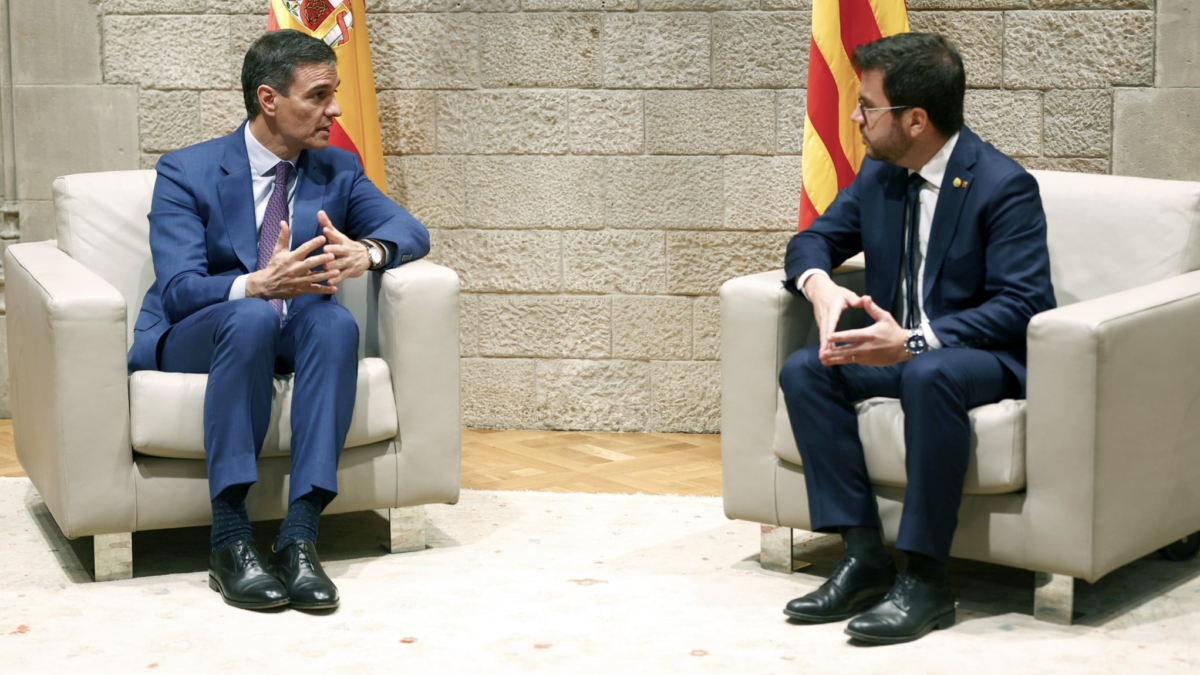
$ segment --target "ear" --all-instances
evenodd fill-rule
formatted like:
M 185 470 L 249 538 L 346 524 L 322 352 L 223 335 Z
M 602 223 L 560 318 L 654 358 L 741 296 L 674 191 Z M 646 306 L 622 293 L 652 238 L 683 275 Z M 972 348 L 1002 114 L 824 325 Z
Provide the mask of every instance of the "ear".
M 906 126 L 906 130 L 909 136 L 915 139 L 922 135 L 925 131 L 931 127 L 927 111 L 919 107 L 909 109 L 909 120 Z
M 264 84 L 259 86 L 256 92 L 258 99 L 260 109 L 265 116 L 274 117 L 276 113 L 277 100 L 280 95 L 274 89 Z

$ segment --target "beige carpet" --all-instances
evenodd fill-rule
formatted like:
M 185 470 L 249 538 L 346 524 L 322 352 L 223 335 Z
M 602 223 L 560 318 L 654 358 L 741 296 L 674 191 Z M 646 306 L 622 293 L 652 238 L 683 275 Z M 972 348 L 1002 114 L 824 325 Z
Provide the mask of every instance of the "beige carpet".
M 1094 585 L 1077 584 L 1077 608 L 1086 613 L 1069 629 L 1033 621 L 1031 574 L 973 563 L 955 563 L 960 625 L 915 643 L 892 647 L 860 647 L 847 642 L 842 625 L 789 625 L 780 612 L 785 601 L 819 586 L 841 552 L 835 537 L 812 538 L 802 549 L 814 566 L 790 577 L 757 568 L 757 526 L 724 519 L 719 499 L 703 498 L 466 491 L 459 505 L 430 507 L 429 549 L 413 554 L 385 555 L 378 549 L 387 525 L 376 513 L 331 517 L 322 521 L 321 551 L 343 595 L 342 609 L 322 617 L 291 610 L 267 614 L 230 609 L 205 585 L 206 528 L 138 534 L 134 537 L 136 579 L 98 584 L 90 582 L 90 540 L 63 540 L 27 480 L 0 478 L 0 673 L 114 672 L 399 673 L 970 673 L 1196 673 L 1200 661 L 1200 565 L 1145 558 Z M 269 541 L 274 523 L 258 530 L 261 545 Z

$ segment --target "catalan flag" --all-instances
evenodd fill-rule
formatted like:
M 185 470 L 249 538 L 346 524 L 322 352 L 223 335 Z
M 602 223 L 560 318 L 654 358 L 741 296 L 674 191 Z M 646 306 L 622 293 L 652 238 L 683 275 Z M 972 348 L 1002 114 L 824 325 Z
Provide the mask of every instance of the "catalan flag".
M 386 177 L 373 68 L 367 33 L 364 0 L 270 0 L 268 30 L 295 29 L 323 40 L 333 48 L 338 58 L 338 72 L 341 82 L 337 96 L 343 115 L 334 121 L 330 140 L 332 145 L 355 153 L 363 166 L 365 174 L 382 191 L 386 193 Z
M 865 153 L 859 130 L 850 118 L 857 104 L 860 82 L 859 75 L 851 65 L 851 55 L 858 46 L 888 36 L 910 30 L 904 0 L 813 0 L 812 26 L 803 148 L 802 182 L 799 229 L 803 230 L 832 203 L 838 191 L 850 184 L 857 173 Z

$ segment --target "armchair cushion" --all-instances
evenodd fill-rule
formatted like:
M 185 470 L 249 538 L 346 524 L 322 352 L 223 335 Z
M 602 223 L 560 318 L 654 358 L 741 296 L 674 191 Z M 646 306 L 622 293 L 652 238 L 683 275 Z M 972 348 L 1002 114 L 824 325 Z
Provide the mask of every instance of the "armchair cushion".
M 132 440 L 133 450 L 141 454 L 169 458 L 204 459 L 203 408 L 207 375 L 138 371 L 129 378 Z M 390 369 L 382 358 L 367 358 L 359 362 L 355 407 L 345 447 L 352 448 L 394 438 L 398 430 L 397 409 L 393 392 Z M 262 458 L 287 456 L 290 452 L 291 424 L 290 420 L 293 378 L 280 376 L 275 379 L 271 423 L 261 454 Z
M 970 456 L 963 494 L 972 495 L 1001 494 L 1022 491 L 1025 487 L 1025 400 L 1004 400 L 970 410 L 969 414 L 972 432 Z M 903 434 L 904 418 L 899 399 L 876 397 L 857 403 L 859 434 L 862 441 L 869 474 L 874 485 L 904 488 L 907 484 Z M 791 464 L 802 465 L 781 391 L 777 398 L 774 449 L 776 457 Z

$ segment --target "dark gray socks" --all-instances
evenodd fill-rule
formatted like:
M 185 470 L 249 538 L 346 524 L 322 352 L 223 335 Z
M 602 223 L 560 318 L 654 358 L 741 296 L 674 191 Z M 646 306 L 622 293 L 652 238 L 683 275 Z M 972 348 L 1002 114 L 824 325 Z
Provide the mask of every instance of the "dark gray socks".
M 281 526 L 279 535 L 275 545 L 275 550 L 282 550 L 295 541 L 305 540 L 315 542 L 317 538 L 319 517 L 321 512 L 336 494 L 320 488 L 313 488 L 310 492 L 292 502 L 289 507 L 288 512 Z
M 948 581 L 947 564 L 929 556 L 918 553 L 907 553 L 908 561 L 906 570 L 927 583 L 938 586 L 945 585 Z
M 873 567 L 880 567 L 892 564 L 892 559 L 884 547 L 880 530 L 875 528 L 859 527 L 846 527 L 839 530 L 842 535 L 847 555 L 862 561 Z M 948 583 L 947 563 L 920 553 L 905 552 L 907 556 L 907 572 L 928 583 L 939 586 Z
M 213 517 L 210 539 L 213 551 L 217 551 L 235 540 L 252 537 L 251 524 L 244 504 L 250 484 L 230 485 L 211 501 Z
M 880 530 L 876 528 L 860 527 L 845 527 L 840 529 L 847 555 L 862 561 L 873 567 L 884 567 L 892 564 L 892 559 L 884 547 Z

